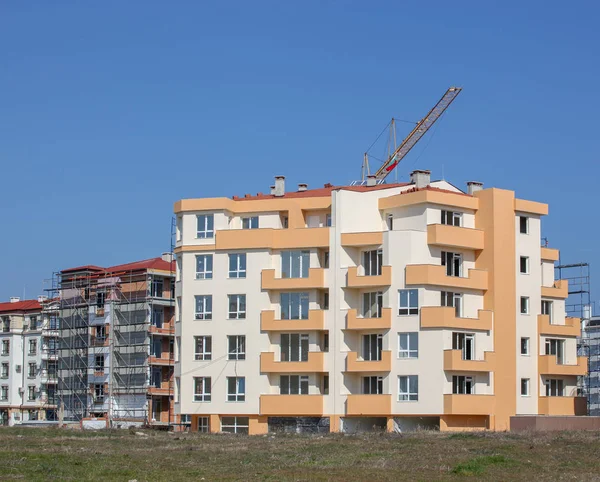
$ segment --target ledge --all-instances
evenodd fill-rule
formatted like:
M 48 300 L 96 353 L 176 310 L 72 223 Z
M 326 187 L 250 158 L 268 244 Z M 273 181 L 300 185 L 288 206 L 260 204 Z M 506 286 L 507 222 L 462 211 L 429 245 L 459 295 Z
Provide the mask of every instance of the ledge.
M 289 332 L 302 331 L 321 331 L 325 329 L 324 316 L 324 310 L 309 310 L 308 319 L 293 319 L 287 320 L 275 319 L 275 312 L 272 310 L 261 311 L 261 331 L 285 331 Z
M 484 270 L 472 269 L 468 269 L 468 277 L 464 277 L 446 276 L 446 266 L 424 264 L 406 265 L 406 285 L 429 285 L 461 289 L 465 289 L 480 290 L 484 291 L 488 289 L 488 272 Z
M 357 310 L 354 309 L 348 310 L 346 328 L 348 330 L 358 330 L 381 329 L 391 329 L 392 309 L 390 308 L 382 308 L 382 316 L 379 318 L 365 318 L 357 316 Z
M 318 373 L 325 372 L 324 366 L 325 364 L 325 352 L 308 352 L 308 360 L 303 362 L 301 361 L 275 361 L 275 353 L 271 352 L 264 352 L 260 354 L 260 369 L 261 373 Z
M 427 225 L 428 244 L 438 246 L 465 249 L 480 250 L 484 249 L 484 232 L 481 230 L 455 226 L 439 224 Z
M 555 336 L 560 336 L 577 337 L 581 335 L 581 327 L 579 318 L 565 317 L 565 325 L 553 324 L 550 323 L 549 315 L 538 315 L 538 328 L 539 334 Z
M 260 414 L 267 416 L 321 416 L 324 412 L 324 397 L 321 395 L 293 395 L 269 394 L 260 396 Z
M 359 416 L 385 416 L 391 414 L 392 395 L 388 394 L 368 395 L 361 394 L 357 395 L 348 395 L 346 405 L 346 415 Z
M 261 284 L 263 290 L 282 290 L 313 289 L 325 288 L 324 274 L 325 270 L 322 268 L 309 268 L 309 276 L 306 278 L 275 278 L 275 269 L 263 269 L 261 273 Z
M 347 288 L 369 288 L 390 286 L 392 277 L 391 275 L 392 271 L 391 266 L 382 266 L 382 271 L 381 275 L 370 276 L 358 275 L 357 273 L 358 267 L 349 267 L 347 275 Z
M 454 307 L 423 307 L 420 311 L 420 320 L 421 328 L 463 329 L 472 330 L 492 331 L 493 312 L 489 310 L 478 310 L 478 318 L 468 318 L 456 317 Z
M 382 351 L 382 359 L 378 361 L 367 361 L 359 360 L 357 352 L 348 352 L 347 357 L 346 372 L 353 372 L 357 373 L 364 372 L 387 372 L 391 371 L 391 351 Z

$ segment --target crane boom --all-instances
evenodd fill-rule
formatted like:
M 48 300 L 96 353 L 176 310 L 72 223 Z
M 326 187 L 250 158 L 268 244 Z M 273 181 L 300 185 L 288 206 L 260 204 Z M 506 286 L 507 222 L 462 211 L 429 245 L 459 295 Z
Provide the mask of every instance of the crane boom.
M 408 136 L 404 139 L 400 145 L 388 158 L 375 174 L 376 180 L 383 180 L 397 165 L 440 117 L 457 96 L 461 92 L 462 88 L 456 87 L 450 87 L 438 102 L 421 121 L 420 120 Z

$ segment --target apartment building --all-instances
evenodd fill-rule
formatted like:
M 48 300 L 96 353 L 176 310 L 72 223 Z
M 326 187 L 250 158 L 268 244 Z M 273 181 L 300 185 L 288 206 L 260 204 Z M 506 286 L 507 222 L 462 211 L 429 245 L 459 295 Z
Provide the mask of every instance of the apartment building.
M 174 262 L 168 252 L 161 257 L 105 268 L 90 265 L 62 270 L 59 275 L 60 313 L 59 381 L 58 396 L 64 407 L 65 419 L 78 420 L 89 417 L 108 417 L 112 426 L 125 426 L 133 424 L 169 425 L 178 422 L 172 408 L 174 317 Z
M 42 296 L 37 299 L 23 300 L 17 297 L 11 298 L 9 302 L 0 303 L 0 425 L 6 425 L 37 420 L 56 420 L 56 401 L 55 397 L 57 380 L 57 331 L 54 319 L 51 315 L 53 301 Z
M 176 318 L 175 411 L 191 418 L 192 430 L 258 434 L 273 430 L 305 431 L 411 430 L 418 426 L 446 430 L 509 429 L 510 417 L 518 414 L 579 415 L 586 401 L 577 395 L 577 377 L 585 374 L 587 362 L 576 354 L 576 338 L 580 333 L 579 321 L 565 316 L 566 281 L 553 279 L 558 250 L 540 247 L 542 217 L 548 214 L 548 205 L 516 198 L 514 192 L 468 183 L 466 193 L 446 181 L 431 181 L 429 171 L 413 171 L 410 184 L 376 184 L 372 178 L 364 185 L 309 189 L 302 183 L 294 192 L 286 192 L 284 177 L 277 177 L 270 194 L 228 198 L 187 199 L 176 202 Z

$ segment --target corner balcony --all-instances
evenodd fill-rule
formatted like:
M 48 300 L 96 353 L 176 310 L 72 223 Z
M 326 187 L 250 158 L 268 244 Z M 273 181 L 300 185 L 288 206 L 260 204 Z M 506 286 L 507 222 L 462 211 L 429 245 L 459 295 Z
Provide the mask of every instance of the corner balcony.
M 470 228 L 439 224 L 427 225 L 427 237 L 429 245 L 462 249 L 483 250 L 484 246 L 484 231 Z
M 392 394 L 369 394 L 367 395 L 361 394 L 359 395 L 348 395 L 346 405 L 346 415 L 351 416 L 383 416 L 391 414 L 392 398 Z
M 473 269 L 469 269 L 467 277 L 448 276 L 446 273 L 446 267 L 439 265 L 419 264 L 421 265 L 406 265 L 406 285 L 429 285 L 449 288 L 479 290 L 484 291 L 488 289 L 488 272 L 484 270 Z
M 465 318 L 456 316 L 455 308 L 451 307 L 443 307 L 422 307 L 420 311 L 420 320 L 421 328 L 459 329 L 472 330 L 492 331 L 493 312 L 489 310 L 478 310 L 478 318 Z
M 541 260 L 546 261 L 550 261 L 554 262 L 559 260 L 559 250 L 557 249 L 547 248 L 545 247 L 541 247 Z
M 581 327 L 579 318 L 566 317 L 564 325 L 550 323 L 550 319 L 549 315 L 538 315 L 538 330 L 539 334 L 543 335 L 558 336 L 577 337 L 581 335 Z
M 354 247 L 375 246 L 379 246 L 383 244 L 383 232 L 371 232 L 349 233 L 341 233 L 341 245 L 345 247 Z
M 261 285 L 263 290 L 288 290 L 311 289 L 319 289 L 325 287 L 325 270 L 322 268 L 310 268 L 307 278 L 275 278 L 275 269 L 266 269 L 261 271 Z
M 453 415 L 491 415 L 495 413 L 495 395 L 478 395 L 448 394 L 444 394 L 444 414 Z
M 387 329 L 391 329 L 392 321 L 392 308 L 382 308 L 382 316 L 377 318 L 370 318 L 358 317 L 357 310 L 353 309 L 347 311 L 347 317 L 346 330 L 368 330 L 375 329 L 380 330 Z
M 588 357 L 577 356 L 577 364 L 574 365 L 562 364 L 557 363 L 557 357 L 554 355 L 540 355 L 538 362 L 538 370 L 541 375 L 575 376 L 582 376 L 587 373 L 588 365 Z
M 566 299 L 568 296 L 568 280 L 558 280 L 554 282 L 552 287 L 541 286 L 541 296 L 544 298 L 551 298 Z
M 325 352 L 308 352 L 308 361 L 275 361 L 275 352 L 264 352 L 260 354 L 260 369 L 261 373 L 320 373 L 325 372 Z
M 358 267 L 349 267 L 347 274 L 347 288 L 368 288 L 385 287 L 391 285 L 392 271 L 391 266 L 382 266 L 381 275 L 371 275 L 373 276 L 358 275 Z
M 387 372 L 391 371 L 391 351 L 381 351 L 381 360 L 376 361 L 364 360 L 359 360 L 357 352 L 348 352 L 347 357 L 346 372 L 360 373 L 367 372 Z
M 444 350 L 444 370 L 449 371 L 474 372 L 492 372 L 495 368 L 495 352 L 484 352 L 484 360 L 464 360 L 462 357 L 462 350 Z
M 324 397 L 321 395 L 291 395 L 269 394 L 260 396 L 260 414 L 264 416 L 322 416 L 324 412 Z
M 558 396 L 554 397 L 548 396 L 539 396 L 538 411 L 540 415 L 561 415 L 566 416 L 587 415 L 587 401 L 586 397 L 566 397 Z
M 274 332 L 283 331 L 287 332 L 304 331 L 325 331 L 324 310 L 309 310 L 307 319 L 288 319 L 290 320 L 275 319 L 275 312 L 272 310 L 261 311 L 261 331 Z

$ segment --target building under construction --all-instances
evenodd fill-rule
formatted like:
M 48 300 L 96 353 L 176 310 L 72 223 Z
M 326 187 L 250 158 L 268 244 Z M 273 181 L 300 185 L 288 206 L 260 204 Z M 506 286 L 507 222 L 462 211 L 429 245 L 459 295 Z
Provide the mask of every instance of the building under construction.
M 58 398 L 65 420 L 80 420 L 91 417 L 106 418 L 110 426 L 143 425 L 170 425 L 176 423 L 172 403 L 173 385 L 174 291 L 174 265 L 170 253 L 161 257 L 107 268 L 89 265 L 63 270 L 55 275 L 54 288 L 60 301 L 60 343 L 58 353 Z

